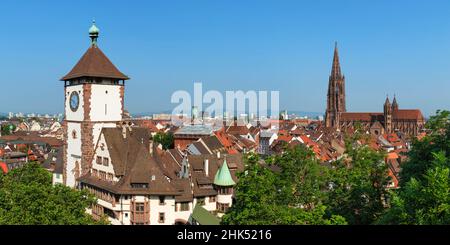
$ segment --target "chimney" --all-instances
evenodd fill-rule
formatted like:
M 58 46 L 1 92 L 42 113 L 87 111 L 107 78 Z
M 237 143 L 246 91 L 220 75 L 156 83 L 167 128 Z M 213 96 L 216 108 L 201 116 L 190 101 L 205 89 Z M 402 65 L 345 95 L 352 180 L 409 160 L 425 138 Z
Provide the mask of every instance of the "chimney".
M 152 157 L 153 155 L 153 142 L 154 141 L 150 140 L 149 147 L 149 152 Z
M 205 159 L 204 162 L 204 169 L 206 177 L 208 177 L 209 173 L 209 159 Z
M 125 140 L 126 138 L 127 130 L 125 125 L 122 125 L 122 135 Z
M 217 158 L 220 159 L 221 155 L 220 151 L 218 151 L 217 154 Z

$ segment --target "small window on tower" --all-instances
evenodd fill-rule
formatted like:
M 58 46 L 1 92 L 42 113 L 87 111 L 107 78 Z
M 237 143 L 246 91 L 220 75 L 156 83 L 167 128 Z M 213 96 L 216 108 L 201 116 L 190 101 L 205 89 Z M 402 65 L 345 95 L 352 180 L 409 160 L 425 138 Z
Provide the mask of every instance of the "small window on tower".
M 165 221 L 165 213 L 159 213 L 158 223 L 159 222 L 160 223 L 164 223 Z
M 105 104 L 105 115 L 107 115 L 107 104 Z
M 108 166 L 109 164 L 109 158 L 103 158 L 103 164 L 104 166 Z
M 72 138 L 75 139 L 77 138 L 77 133 L 74 129 L 72 132 Z

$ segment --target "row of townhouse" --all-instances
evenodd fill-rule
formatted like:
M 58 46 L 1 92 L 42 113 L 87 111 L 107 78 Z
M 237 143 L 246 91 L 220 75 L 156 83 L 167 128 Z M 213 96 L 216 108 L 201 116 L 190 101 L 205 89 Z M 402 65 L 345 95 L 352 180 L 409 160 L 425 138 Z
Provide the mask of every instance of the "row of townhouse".
M 146 129 L 137 127 L 118 127 L 116 128 L 103 128 L 96 145 L 92 162 L 88 170 L 83 170 L 76 166 L 75 170 L 79 188 L 86 189 L 97 197 L 98 202 L 87 211 L 95 218 L 106 216 L 112 224 L 122 225 L 148 225 L 197 224 L 202 222 L 195 218 L 196 213 L 205 211 L 212 216 L 219 217 L 232 205 L 234 192 L 233 188 L 237 181 L 236 172 L 243 170 L 241 155 L 212 154 L 190 155 L 185 154 L 176 149 L 165 151 L 152 144 L 150 132 Z

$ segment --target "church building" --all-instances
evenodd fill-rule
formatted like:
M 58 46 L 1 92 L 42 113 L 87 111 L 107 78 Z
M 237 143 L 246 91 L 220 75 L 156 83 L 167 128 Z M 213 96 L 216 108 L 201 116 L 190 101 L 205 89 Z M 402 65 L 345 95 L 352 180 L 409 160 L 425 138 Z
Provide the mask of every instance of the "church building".
M 423 129 L 425 122 L 424 117 L 419 109 L 400 109 L 395 95 L 391 104 L 389 98 L 386 98 L 382 112 L 347 112 L 346 106 L 345 77 L 341 70 L 337 45 L 336 43 L 334 54 L 331 73 L 329 77 L 329 83 L 327 97 L 327 105 L 325 119 L 325 126 L 342 130 L 353 128 L 358 124 L 365 130 L 377 135 L 387 133 L 400 132 L 410 136 L 415 136 Z

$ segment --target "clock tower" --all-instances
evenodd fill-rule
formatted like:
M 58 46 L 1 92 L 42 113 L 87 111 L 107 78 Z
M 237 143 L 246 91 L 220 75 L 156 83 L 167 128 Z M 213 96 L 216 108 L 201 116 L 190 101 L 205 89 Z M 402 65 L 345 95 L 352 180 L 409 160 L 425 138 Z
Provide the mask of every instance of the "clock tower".
M 94 148 L 99 136 L 101 129 L 105 127 L 116 127 L 116 124 L 122 120 L 124 111 L 124 92 L 125 80 L 130 79 L 117 69 L 114 65 L 99 48 L 97 42 L 99 35 L 99 31 L 94 22 L 92 26 L 89 30 L 89 35 L 91 39 L 91 45 L 71 71 L 60 80 L 64 81 L 65 103 L 64 136 L 65 134 L 63 181 L 65 185 L 72 187 L 76 187 L 77 183 L 76 179 L 84 174 L 89 170 L 94 152 Z

